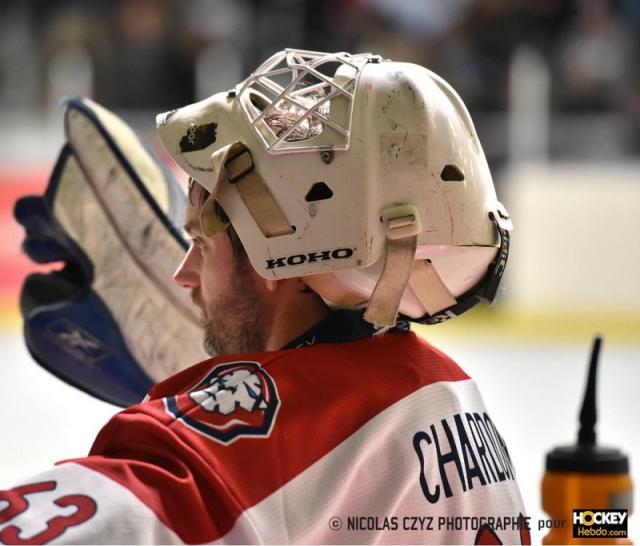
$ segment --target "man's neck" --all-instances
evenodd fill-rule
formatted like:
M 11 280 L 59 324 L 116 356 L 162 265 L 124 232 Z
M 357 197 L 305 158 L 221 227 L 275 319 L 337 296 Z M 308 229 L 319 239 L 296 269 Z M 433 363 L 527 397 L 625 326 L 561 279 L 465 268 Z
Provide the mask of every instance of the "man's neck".
M 329 314 L 330 310 L 320 298 L 312 294 L 301 294 L 296 297 L 286 299 L 275 306 L 270 326 L 270 333 L 265 347 L 266 351 L 278 350 L 307 331 Z

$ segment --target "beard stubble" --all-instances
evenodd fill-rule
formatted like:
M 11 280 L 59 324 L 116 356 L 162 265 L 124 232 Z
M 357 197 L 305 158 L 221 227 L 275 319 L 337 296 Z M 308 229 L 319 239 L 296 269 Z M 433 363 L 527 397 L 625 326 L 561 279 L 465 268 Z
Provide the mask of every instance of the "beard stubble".
M 268 333 L 267 324 L 269 319 L 264 302 L 261 298 L 254 281 L 248 269 L 250 266 L 247 258 L 243 260 L 234 260 L 234 270 L 228 292 L 221 295 L 211 302 L 205 305 L 198 290 L 192 292 L 192 300 L 201 308 L 201 318 L 204 330 L 203 348 L 210 356 L 225 355 L 261 351 L 265 349 Z

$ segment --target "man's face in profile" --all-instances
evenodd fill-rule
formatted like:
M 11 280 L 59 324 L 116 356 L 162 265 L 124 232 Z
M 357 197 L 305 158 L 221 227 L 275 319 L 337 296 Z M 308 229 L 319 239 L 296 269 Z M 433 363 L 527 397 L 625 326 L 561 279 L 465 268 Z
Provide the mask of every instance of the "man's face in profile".
M 191 241 L 188 252 L 174 275 L 175 282 L 191 291 L 192 300 L 201 309 L 201 318 L 204 329 L 204 349 L 213 356 L 264 350 L 268 329 L 266 323 L 269 319 L 264 300 L 264 288 L 245 254 L 239 255 L 235 253 L 229 235 L 226 231 L 207 238 L 202 232 L 200 221 L 201 206 L 208 194 L 199 184 L 194 183 L 190 190 L 185 216 L 185 229 Z

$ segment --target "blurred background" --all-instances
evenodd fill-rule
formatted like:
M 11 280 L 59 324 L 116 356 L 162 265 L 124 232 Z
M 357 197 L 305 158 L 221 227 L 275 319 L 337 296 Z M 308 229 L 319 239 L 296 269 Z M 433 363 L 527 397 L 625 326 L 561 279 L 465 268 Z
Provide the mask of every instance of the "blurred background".
M 0 444 L 0 478 L 3 484 L 63 457 L 81 454 L 88 448 L 97 429 L 117 408 L 93 400 L 50 377 L 30 360 L 21 341 L 17 298 L 23 277 L 34 267 L 19 253 L 22 232 L 11 216 L 16 197 L 42 191 L 64 138 L 59 103 L 64 96 L 86 95 L 120 114 L 154 146 L 154 115 L 234 86 L 276 50 L 289 47 L 329 51 L 374 52 L 390 59 L 421 64 L 440 74 L 457 89 L 470 110 L 494 174 L 498 195 L 514 218 L 513 248 L 499 306 L 476 310 L 447 324 L 417 330 L 453 356 L 478 381 L 489 409 L 510 446 L 529 513 L 541 519 L 539 487 L 545 452 L 555 445 L 573 442 L 591 340 L 596 331 L 604 335 L 600 390 L 600 434 L 603 442 L 630 453 L 636 484 L 640 459 L 640 236 L 640 2 L 630 0 L 212 0 L 5 0 L 0 5 L 0 355 L 0 395 L 10 409 L 9 443 Z

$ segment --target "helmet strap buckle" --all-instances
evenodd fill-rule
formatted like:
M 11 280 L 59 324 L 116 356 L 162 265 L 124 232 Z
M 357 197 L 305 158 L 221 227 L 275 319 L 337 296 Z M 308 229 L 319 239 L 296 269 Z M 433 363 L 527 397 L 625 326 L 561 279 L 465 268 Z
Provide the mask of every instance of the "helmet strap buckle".
M 227 174 L 227 179 L 230 184 L 236 184 L 255 170 L 255 168 L 251 154 L 247 148 L 244 148 L 224 162 L 224 168 Z
M 409 203 L 388 207 L 383 210 L 380 218 L 384 225 L 386 233 L 385 248 L 385 258 L 382 272 L 377 282 L 368 304 L 363 318 L 377 326 L 383 326 L 390 327 L 395 325 L 401 300 L 405 289 L 409 281 L 415 257 L 418 234 L 422 231 L 417 208 Z

